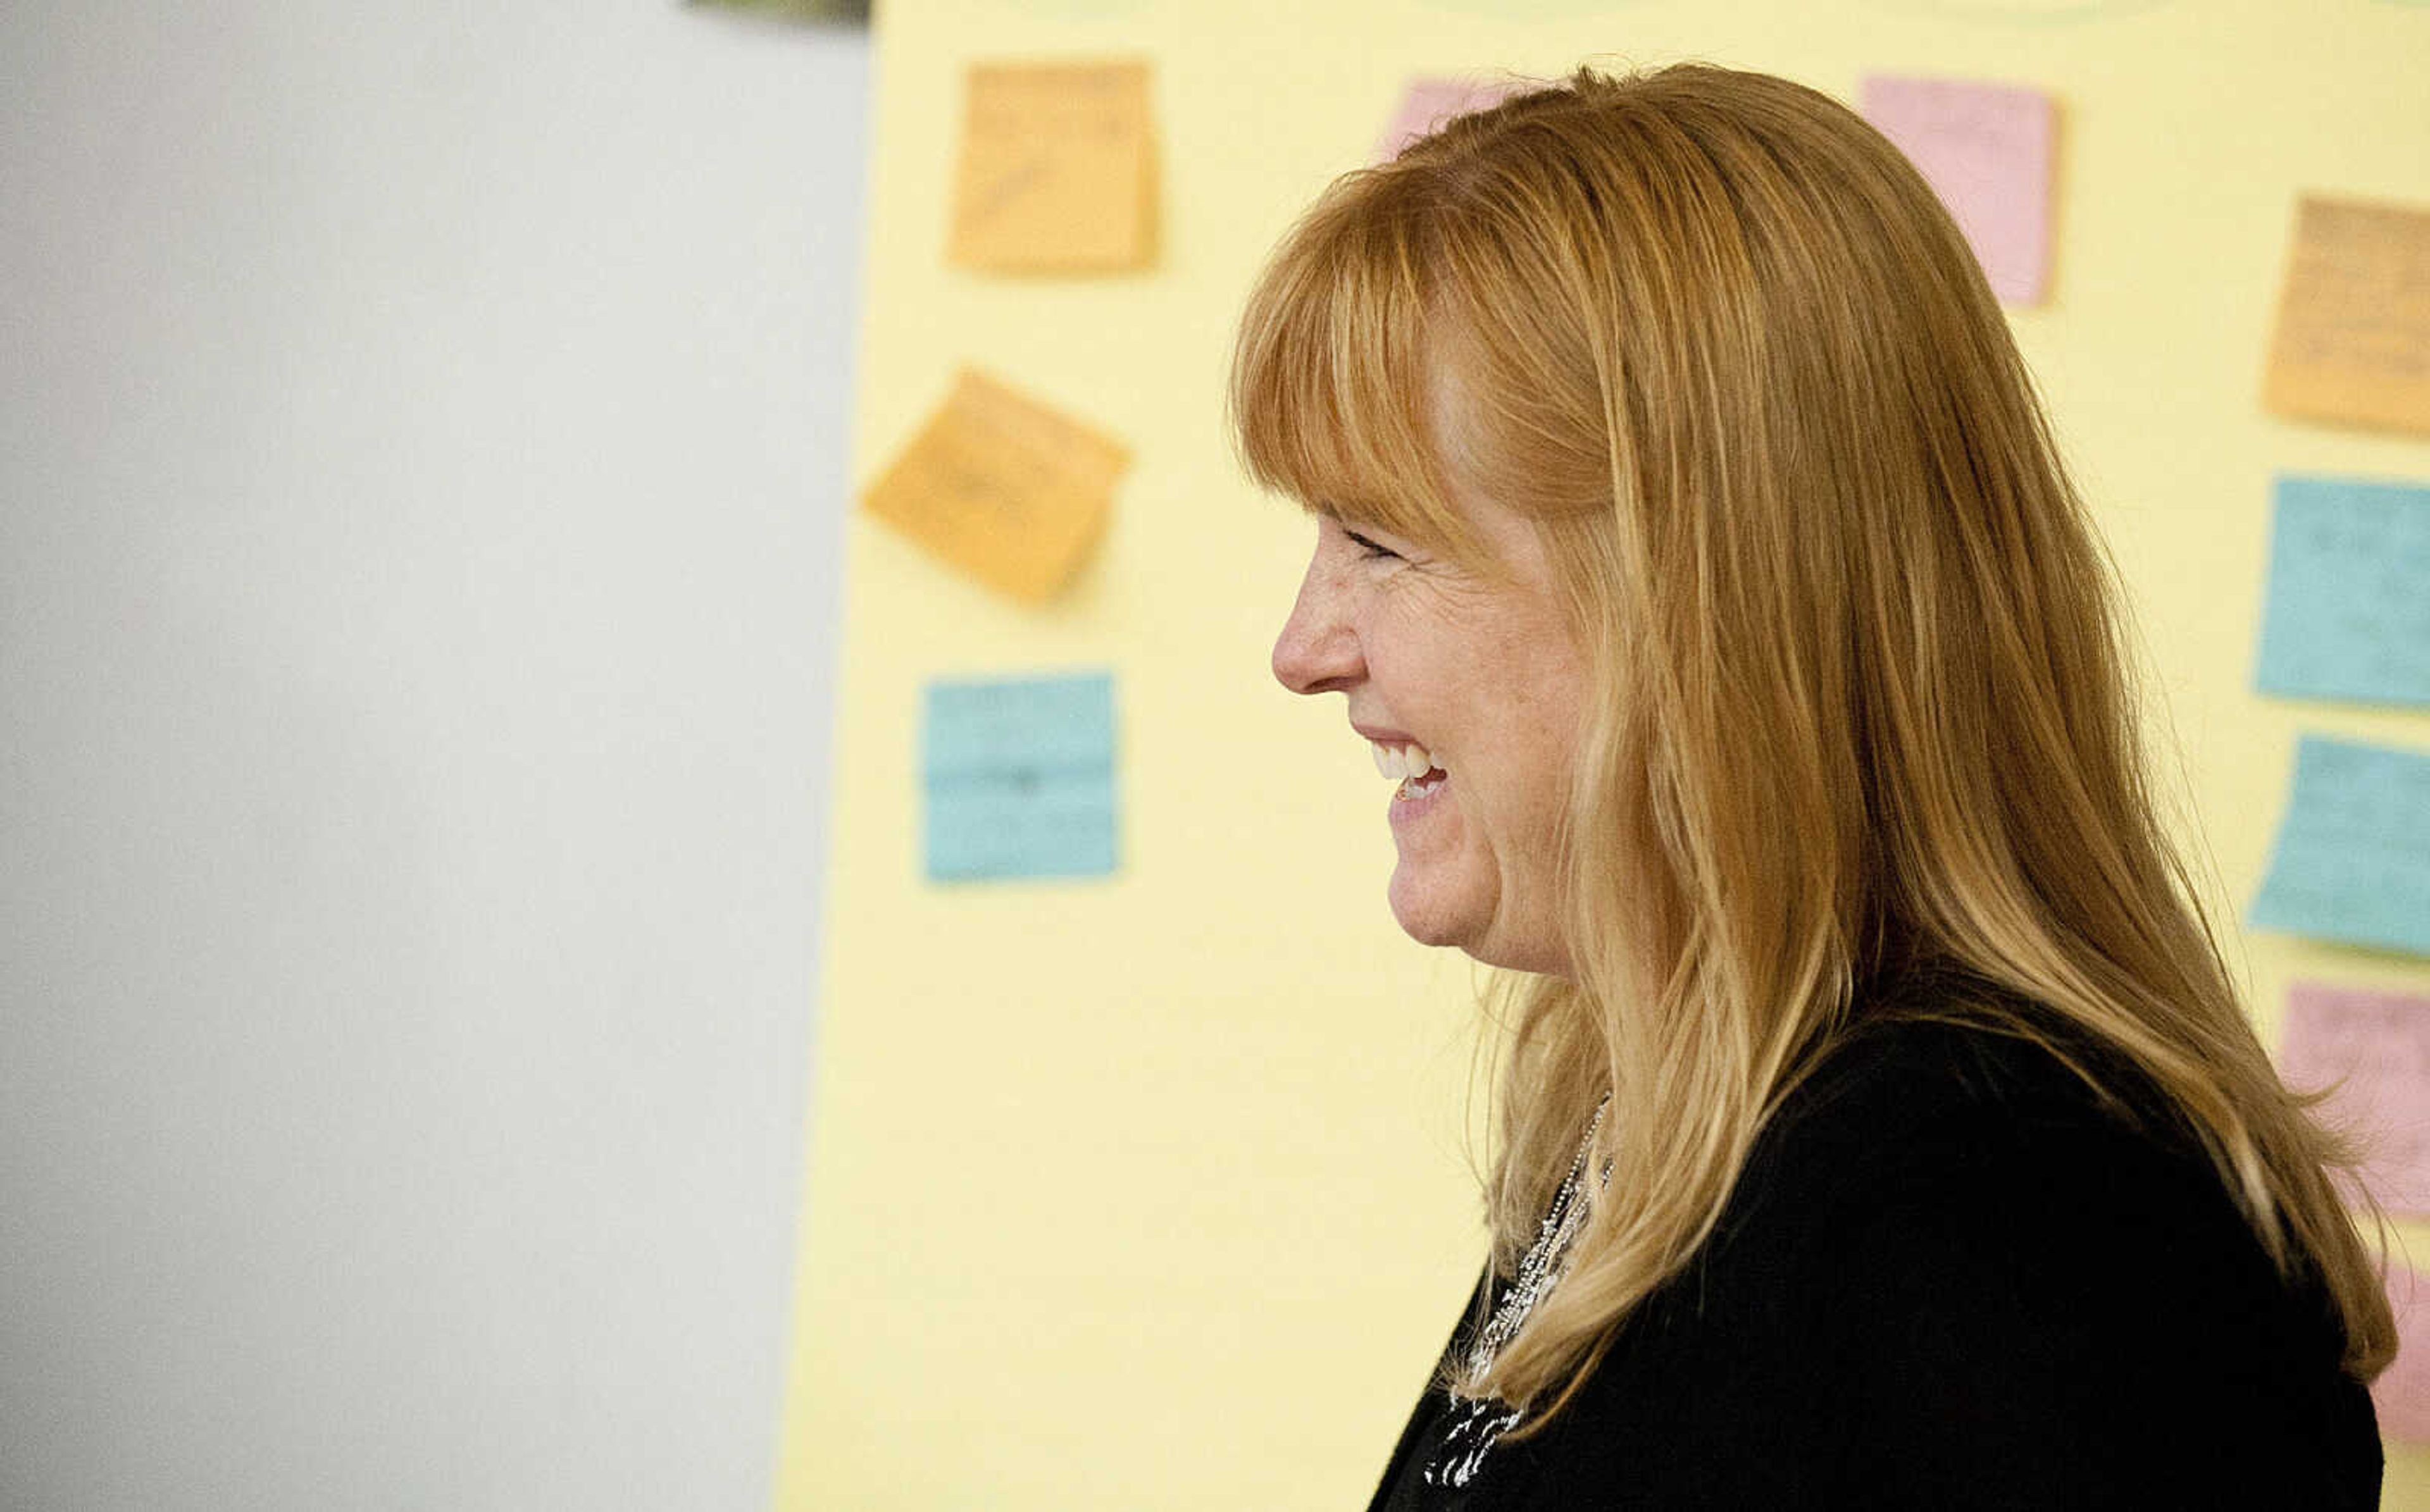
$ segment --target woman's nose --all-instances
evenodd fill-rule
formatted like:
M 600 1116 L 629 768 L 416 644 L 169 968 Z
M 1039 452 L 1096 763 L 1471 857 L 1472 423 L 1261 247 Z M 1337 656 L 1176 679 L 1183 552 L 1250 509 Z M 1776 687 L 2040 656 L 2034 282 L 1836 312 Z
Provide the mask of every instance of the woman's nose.
M 1296 602 L 1276 640 L 1272 654 L 1272 669 L 1279 683 L 1296 693 L 1311 694 L 1346 690 L 1364 674 L 1363 660 L 1356 634 L 1344 613 L 1338 570 L 1321 559 L 1312 561 L 1301 586 Z

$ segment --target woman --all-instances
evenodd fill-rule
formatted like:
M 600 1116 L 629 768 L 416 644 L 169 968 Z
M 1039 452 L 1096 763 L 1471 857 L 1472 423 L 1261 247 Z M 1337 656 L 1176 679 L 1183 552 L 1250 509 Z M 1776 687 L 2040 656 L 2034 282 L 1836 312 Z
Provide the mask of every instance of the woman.
M 1376 1508 L 2376 1506 L 2381 1457 L 2366 1385 L 2394 1349 L 2379 1271 L 2324 1171 L 2340 1154 L 2273 1075 L 2145 786 L 2111 576 L 1992 296 L 1953 222 L 1896 150 L 1841 105 L 1786 80 L 1695 65 L 1618 79 L 1589 72 L 1469 117 L 1329 189 L 1278 250 L 1247 307 L 1234 369 L 1234 418 L 1251 474 L 1313 510 L 1319 540 L 1273 664 L 1295 692 L 1340 692 L 1397 789 L 1390 905 L 1409 935 L 1512 970 L 1489 1197 L 1491 1261 L 1376 1494 Z

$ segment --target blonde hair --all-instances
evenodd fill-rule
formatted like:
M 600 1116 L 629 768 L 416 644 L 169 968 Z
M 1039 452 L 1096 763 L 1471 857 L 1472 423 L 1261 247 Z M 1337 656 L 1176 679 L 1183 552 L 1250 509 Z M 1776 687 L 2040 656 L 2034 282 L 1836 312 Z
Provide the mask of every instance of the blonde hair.
M 1246 307 L 1230 395 L 1243 462 L 1258 483 L 1481 562 L 1452 490 L 1464 482 L 1535 521 L 1594 677 L 1559 856 L 1571 975 L 1511 979 L 1487 1201 L 1500 1269 L 1515 1263 L 1606 1088 L 1596 1157 L 1618 1172 L 1573 1243 L 1566 1275 L 1470 1390 L 1530 1408 L 1529 1430 L 1560 1409 L 1631 1309 L 1686 1263 L 1711 1232 L 1766 1117 L 1896 980 L 1928 970 L 1977 984 L 1923 1010 L 2036 1040 L 2060 1055 L 2116 1108 L 2191 1132 L 2283 1274 L 2320 1277 L 2344 1323 L 2346 1369 L 2368 1381 L 2394 1353 L 2379 1267 L 2327 1173 L 2345 1153 L 2281 1083 L 2252 1030 L 2186 865 L 2155 812 L 2115 573 L 2067 472 L 2003 315 L 1956 225 L 1902 155 L 1852 111 L 1812 89 L 1761 75 L 1689 64 L 1623 77 L 1589 71 L 1455 121 L 1389 162 L 1336 180 L 1277 250 Z

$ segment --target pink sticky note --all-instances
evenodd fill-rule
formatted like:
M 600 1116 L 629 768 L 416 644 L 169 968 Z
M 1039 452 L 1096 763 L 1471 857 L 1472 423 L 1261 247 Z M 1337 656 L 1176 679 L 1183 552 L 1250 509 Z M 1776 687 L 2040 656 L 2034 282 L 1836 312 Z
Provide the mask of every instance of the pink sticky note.
M 1392 121 L 1376 145 L 1373 161 L 1389 161 L 1409 143 L 1431 133 L 1453 117 L 1490 107 L 1523 87 L 1516 83 L 1499 83 L 1451 77 L 1422 77 L 1412 80 Z
M 2335 988 L 2317 983 L 2298 983 L 2290 988 L 2280 1067 L 2289 1086 L 2307 1091 L 2338 1087 L 2320 1111 L 2328 1122 L 2355 1136 L 2364 1145 L 2363 1183 L 2385 1209 L 2394 1213 L 2430 1214 L 2430 996 Z
M 2372 1384 L 2372 1391 L 2381 1431 L 2387 1437 L 2430 1442 L 2430 1288 L 2420 1274 L 2400 1263 L 2390 1261 L 2386 1285 L 2399 1332 L 2399 1351 L 2391 1366 Z
M 2050 96 L 2037 90 L 1971 81 L 1876 75 L 1862 80 L 1862 113 L 1906 155 L 1933 187 L 1962 229 L 1997 296 L 2009 304 L 2038 304 L 2043 295 L 2048 260 L 2049 211 L 2056 134 L 2056 109 Z

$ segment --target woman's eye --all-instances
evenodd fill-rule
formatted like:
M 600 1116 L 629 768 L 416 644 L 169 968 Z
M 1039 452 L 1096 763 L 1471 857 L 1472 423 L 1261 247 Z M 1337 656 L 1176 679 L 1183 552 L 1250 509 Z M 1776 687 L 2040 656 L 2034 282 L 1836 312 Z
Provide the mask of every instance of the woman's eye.
M 1362 556 L 1369 558 L 1395 558 L 1398 554 L 1356 531 L 1345 529 L 1343 533 L 1347 539 L 1359 548 Z

